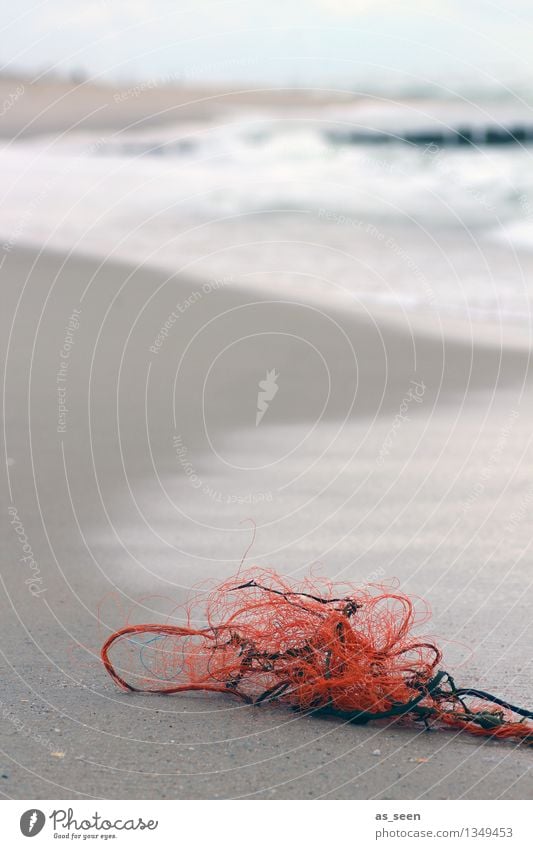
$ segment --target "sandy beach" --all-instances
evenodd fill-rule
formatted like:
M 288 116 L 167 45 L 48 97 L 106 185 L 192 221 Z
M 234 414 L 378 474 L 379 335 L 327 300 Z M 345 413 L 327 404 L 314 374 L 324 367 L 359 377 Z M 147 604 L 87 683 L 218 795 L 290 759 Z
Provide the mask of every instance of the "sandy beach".
M 383 724 L 358 727 L 336 720 L 300 716 L 280 707 L 246 708 L 220 696 L 139 697 L 118 692 L 97 660 L 102 639 L 126 621 L 156 621 L 187 597 L 191 585 L 233 574 L 250 539 L 249 518 L 258 526 L 250 561 L 299 577 L 308 571 L 362 583 L 397 578 L 400 588 L 428 599 L 434 616 L 424 631 L 442 639 L 447 667 L 464 686 L 484 686 L 517 703 L 527 702 L 530 615 L 531 409 L 530 351 L 415 327 L 407 317 L 317 306 L 250 292 L 226 282 L 17 247 L 7 253 L 2 266 L 2 355 L 6 362 L 2 596 L 1 601 L 0 793 L 7 798 L 153 798 L 520 799 L 530 792 L 529 751 L 448 732 L 427 732 Z M 255 423 L 258 381 L 275 368 L 280 389 L 258 427 Z

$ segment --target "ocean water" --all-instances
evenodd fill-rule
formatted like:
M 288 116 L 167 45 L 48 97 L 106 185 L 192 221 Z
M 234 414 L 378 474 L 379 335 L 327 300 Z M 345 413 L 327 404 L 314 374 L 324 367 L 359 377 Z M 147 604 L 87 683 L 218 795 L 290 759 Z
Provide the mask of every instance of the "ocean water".
M 387 144 L 339 144 L 332 136 L 341 132 L 384 131 L 392 137 L 406 129 L 495 126 L 529 119 L 526 105 L 501 101 L 479 103 L 419 100 L 396 103 L 377 99 L 363 103 L 310 110 L 300 116 L 255 110 L 226 112 L 211 122 L 169 125 L 143 132 L 45 137 L 5 143 L 0 152 L 0 248 L 5 254 L 21 243 L 158 266 L 172 274 L 181 270 L 202 280 L 231 280 L 237 284 L 317 300 L 337 298 L 416 311 L 464 316 L 473 321 L 530 322 L 533 287 L 533 174 L 531 149 L 524 145 L 443 147 L 392 141 Z

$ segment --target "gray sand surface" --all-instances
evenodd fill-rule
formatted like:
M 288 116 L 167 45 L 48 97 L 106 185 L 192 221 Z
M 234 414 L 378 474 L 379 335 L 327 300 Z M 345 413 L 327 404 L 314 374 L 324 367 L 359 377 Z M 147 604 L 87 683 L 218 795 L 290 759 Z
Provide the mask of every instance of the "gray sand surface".
M 249 560 L 298 577 L 309 571 L 359 583 L 396 577 L 402 589 L 428 599 L 434 618 L 423 630 L 442 639 L 448 667 L 462 684 L 488 688 L 513 701 L 527 703 L 531 596 L 531 392 L 528 349 L 509 350 L 428 332 L 380 316 L 277 301 L 226 285 L 83 259 L 16 249 L 7 255 L 2 270 L 1 358 L 7 351 L 5 424 L 7 469 L 2 488 L 2 529 L 0 791 L 7 798 L 523 798 L 531 793 L 530 752 L 468 736 L 383 725 L 355 727 L 336 720 L 299 716 L 281 707 L 248 708 L 220 696 L 137 696 L 118 692 L 98 661 L 98 648 L 107 634 L 128 620 L 158 621 L 200 581 L 222 578 L 235 571 L 250 537 L 249 517 L 257 523 L 257 538 Z M 258 381 L 275 368 L 280 388 L 258 427 L 255 422 Z M 32 571 L 24 560 L 9 510 L 15 510 L 39 568 Z M 176 303 L 183 309 L 155 354 L 149 350 Z M 80 325 L 70 332 L 68 365 L 58 380 L 69 320 L 74 314 Z M 403 400 L 414 384 L 423 386 L 420 404 L 409 399 L 404 419 L 397 419 Z M 68 410 L 60 419 L 59 394 Z

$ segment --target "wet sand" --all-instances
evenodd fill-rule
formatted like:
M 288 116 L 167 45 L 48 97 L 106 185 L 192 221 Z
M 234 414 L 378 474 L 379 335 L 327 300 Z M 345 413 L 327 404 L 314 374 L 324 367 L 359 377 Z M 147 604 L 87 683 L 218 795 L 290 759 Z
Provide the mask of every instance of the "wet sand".
M 518 703 L 528 703 L 528 631 L 530 627 L 531 401 L 528 349 L 472 341 L 466 332 L 444 334 L 380 314 L 276 300 L 225 283 L 16 248 L 7 254 L 2 267 L 2 358 L 8 351 L 5 390 L 6 475 L 2 489 L 3 545 L 1 602 L 0 790 L 6 798 L 523 798 L 529 794 L 529 752 L 448 732 L 426 732 L 389 725 L 349 726 L 337 720 L 299 716 L 281 707 L 248 708 L 218 696 L 140 696 L 118 693 L 97 659 L 104 636 L 127 620 L 158 621 L 200 581 L 215 580 L 235 571 L 250 538 L 250 517 L 258 527 L 250 561 L 299 577 L 309 571 L 360 583 L 397 577 L 402 589 L 428 598 L 434 615 L 423 631 L 443 640 L 447 667 L 464 686 L 482 686 Z M 279 391 L 256 427 L 258 382 L 275 368 Z

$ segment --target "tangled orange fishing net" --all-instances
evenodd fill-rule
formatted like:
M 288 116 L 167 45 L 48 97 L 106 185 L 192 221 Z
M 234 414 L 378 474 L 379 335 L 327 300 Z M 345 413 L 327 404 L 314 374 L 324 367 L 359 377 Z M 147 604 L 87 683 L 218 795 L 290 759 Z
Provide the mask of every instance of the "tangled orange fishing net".
M 442 655 L 435 643 L 413 636 L 413 626 L 422 624 L 408 595 L 384 589 L 350 587 L 344 592 L 331 582 L 306 580 L 299 586 L 271 571 L 255 569 L 238 575 L 215 589 L 205 600 L 202 611 L 207 625 L 201 628 L 193 627 L 194 604 L 184 609 L 184 626 L 165 624 L 130 625 L 112 634 L 103 645 L 101 656 L 106 669 L 116 683 L 126 690 L 170 694 L 198 689 L 229 694 L 255 705 L 269 700 L 284 703 L 296 709 L 337 715 L 352 722 L 363 723 L 376 719 L 407 718 L 429 725 L 439 724 L 467 730 L 475 734 L 533 742 L 532 713 L 479 690 L 457 688 L 449 673 L 438 669 Z M 118 662 L 110 661 L 110 650 L 123 650 Z

